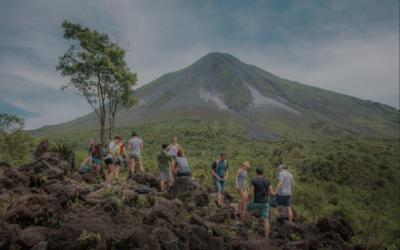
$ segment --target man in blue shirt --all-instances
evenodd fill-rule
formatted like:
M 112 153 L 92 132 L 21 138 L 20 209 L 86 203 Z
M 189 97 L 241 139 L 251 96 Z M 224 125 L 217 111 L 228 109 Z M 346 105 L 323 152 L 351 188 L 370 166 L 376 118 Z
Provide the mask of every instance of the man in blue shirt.
M 228 168 L 228 162 L 226 161 L 227 155 L 225 152 L 221 153 L 220 158 L 213 162 L 213 164 L 210 171 L 211 172 L 213 176 L 213 180 L 217 191 L 217 198 L 218 206 L 222 206 L 223 204 L 223 200 L 225 191 L 226 181 L 229 173 Z

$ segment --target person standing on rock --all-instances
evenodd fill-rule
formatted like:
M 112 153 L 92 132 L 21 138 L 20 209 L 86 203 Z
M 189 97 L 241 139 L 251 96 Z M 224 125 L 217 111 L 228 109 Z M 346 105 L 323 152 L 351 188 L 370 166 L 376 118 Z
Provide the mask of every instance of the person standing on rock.
M 141 156 L 141 150 L 143 150 L 143 143 L 142 139 L 136 137 L 138 136 L 137 132 L 133 131 L 132 134 L 132 139 L 129 141 L 128 148 L 130 151 L 130 159 L 128 164 L 129 166 L 129 178 L 133 179 L 135 162 L 136 161 L 140 170 L 141 173 L 144 173 L 144 171 Z
M 119 182 L 118 173 L 119 175 L 119 167 L 125 164 L 124 162 L 127 157 L 124 143 L 124 139 L 121 135 L 121 141 L 116 147 L 116 154 L 118 161 L 115 162 L 115 173 L 116 181 Z
M 115 163 L 117 160 L 117 158 L 115 154 L 116 146 L 117 144 L 121 142 L 121 137 L 120 135 L 116 135 L 112 141 L 108 143 L 107 148 L 108 146 L 108 154 L 105 156 L 104 161 L 104 162 L 109 170 L 109 174 L 107 178 L 107 179 L 102 183 L 108 187 L 111 187 L 112 179 L 115 173 Z
M 287 208 L 287 210 L 289 221 L 292 221 L 293 217 L 293 214 L 291 206 L 291 200 L 294 190 L 294 180 L 292 174 L 285 170 L 288 168 L 286 166 L 282 164 L 278 166 L 278 169 L 280 173 L 278 178 L 279 182 L 277 187 L 275 191 L 277 204 L 279 206 L 283 206 Z M 271 207 L 270 216 L 270 220 L 272 221 L 275 214 L 275 207 Z
M 227 155 L 225 152 L 221 153 L 220 158 L 213 162 L 213 164 L 210 171 L 211 172 L 213 176 L 213 180 L 217 191 L 217 198 L 218 206 L 222 206 L 223 204 L 223 200 L 225 191 L 226 181 L 228 177 L 229 172 L 228 169 L 228 162 L 226 161 Z
M 83 166 L 87 164 L 85 163 L 89 162 L 90 166 L 92 166 L 93 161 L 96 165 L 96 171 L 97 175 L 99 175 L 101 167 L 101 158 L 100 160 L 101 155 L 100 146 L 101 148 L 101 143 L 99 143 L 95 144 L 95 142 L 92 138 L 90 141 L 89 157 L 85 159 L 84 160 L 78 170 L 79 172 Z
M 244 210 L 247 203 L 248 195 L 247 196 L 247 191 L 250 191 L 250 187 L 249 189 L 246 178 L 247 176 L 247 169 L 250 168 L 250 165 L 248 161 L 246 161 L 242 164 L 242 168 L 237 171 L 236 178 L 236 189 L 239 193 L 241 197 L 241 199 L 239 203 L 238 213 L 239 213 L 243 210 L 242 209 Z
M 263 169 L 260 167 L 256 167 L 256 173 L 257 177 L 253 179 L 252 178 L 249 199 L 251 201 L 254 193 L 254 201 L 247 204 L 242 214 L 241 221 L 236 223 L 237 227 L 241 229 L 243 228 L 249 210 L 254 210 L 259 209 L 264 223 L 264 233 L 267 240 L 269 236 L 270 227 L 269 220 L 269 208 L 268 195 L 274 195 L 270 180 L 263 177 Z
M 172 184 L 171 163 L 173 159 L 171 153 L 167 151 L 168 144 L 164 143 L 162 145 L 162 151 L 159 151 L 157 155 L 160 180 L 161 191 L 164 191 L 164 184 L 165 178 L 167 181 L 167 185 L 168 189 L 171 188 Z
M 189 165 L 188 161 L 183 155 L 183 153 L 181 149 L 178 149 L 177 156 L 172 164 L 173 164 L 172 173 L 175 180 L 178 177 L 188 176 L 191 177 L 192 175 Z
M 171 166 L 173 170 L 174 168 L 174 164 L 176 156 L 177 158 L 177 153 L 179 149 L 181 149 L 180 145 L 177 143 L 178 139 L 179 138 L 175 137 L 173 139 L 173 143 L 168 146 L 167 149 L 168 150 L 169 150 L 171 154 L 173 159 L 171 163 Z M 183 156 L 184 158 L 184 155 Z

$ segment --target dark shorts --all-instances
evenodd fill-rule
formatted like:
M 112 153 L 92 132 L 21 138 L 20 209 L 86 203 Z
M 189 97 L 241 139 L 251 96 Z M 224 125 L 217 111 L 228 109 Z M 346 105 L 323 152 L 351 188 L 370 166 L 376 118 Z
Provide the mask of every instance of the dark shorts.
M 177 177 L 182 177 L 187 176 L 191 177 L 192 176 L 191 172 L 179 172 L 178 170 L 177 175 Z
M 291 196 L 286 196 L 276 195 L 276 199 L 278 206 L 291 207 Z
M 177 156 L 172 155 L 173 160 L 175 160 L 175 159 Z
M 114 159 L 110 158 L 106 158 L 108 159 L 104 159 L 104 163 L 107 165 L 115 164 L 114 163 Z

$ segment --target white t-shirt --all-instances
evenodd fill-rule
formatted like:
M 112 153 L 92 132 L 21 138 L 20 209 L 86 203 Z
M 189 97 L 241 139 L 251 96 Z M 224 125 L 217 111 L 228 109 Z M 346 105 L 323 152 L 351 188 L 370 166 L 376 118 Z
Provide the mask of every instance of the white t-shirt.
M 134 138 L 129 141 L 129 142 L 131 145 L 131 149 L 130 153 L 133 154 L 140 154 L 141 150 L 141 144 L 144 142 L 139 138 Z
M 283 183 L 277 194 L 283 196 L 290 196 L 292 195 L 291 190 L 291 184 L 294 183 L 293 177 L 289 172 L 285 171 L 281 172 L 279 174 L 278 180 L 283 180 Z
M 108 149 L 110 149 L 111 148 L 115 156 L 116 145 L 114 141 L 111 141 L 108 145 Z M 108 153 L 104 159 L 114 159 L 113 155 L 110 153 Z

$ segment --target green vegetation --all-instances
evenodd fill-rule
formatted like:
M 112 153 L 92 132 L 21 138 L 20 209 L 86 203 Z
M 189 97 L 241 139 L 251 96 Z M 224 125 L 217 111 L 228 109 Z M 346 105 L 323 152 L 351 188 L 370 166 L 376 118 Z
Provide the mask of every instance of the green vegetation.
M 400 237 L 399 221 L 400 216 L 396 211 L 400 201 L 399 192 L 400 188 L 399 181 L 399 139 L 381 138 L 365 138 L 348 135 L 331 139 L 301 138 L 286 136 L 276 141 L 264 141 L 248 140 L 240 137 L 247 132 L 242 130 L 242 125 L 235 123 L 226 123 L 222 128 L 217 125 L 207 126 L 202 119 L 186 118 L 182 119 L 170 119 L 138 124 L 115 127 L 115 133 L 124 135 L 127 140 L 134 129 L 144 141 L 142 156 L 145 169 L 158 175 L 156 155 L 163 142 L 169 143 L 174 136 L 178 136 L 178 141 L 189 161 L 193 174 L 204 187 L 213 185 L 209 170 L 212 163 L 223 151 L 227 152 L 230 171 L 227 187 L 228 192 L 235 195 L 234 175 L 244 161 L 249 161 L 251 165 L 248 175 L 249 180 L 255 177 L 254 167 L 261 166 L 265 169 L 265 176 L 272 181 L 272 185 L 276 188 L 278 175 L 277 166 L 284 163 L 295 178 L 296 186 L 293 201 L 295 209 L 309 221 L 314 221 L 321 216 L 341 216 L 347 219 L 356 234 L 352 240 L 370 247 L 384 243 L 388 246 L 393 243 L 393 239 Z M 48 138 L 55 143 L 67 143 L 83 152 L 87 152 L 87 142 L 92 138 L 98 139 L 98 130 L 88 130 L 55 136 Z M 138 209 L 146 207 L 145 197 L 140 197 L 136 205 Z
M 56 144 L 58 145 L 50 146 L 50 150 L 53 152 L 60 153 L 63 160 L 68 161 L 69 161 L 72 153 L 73 153 L 74 149 L 64 144 Z

